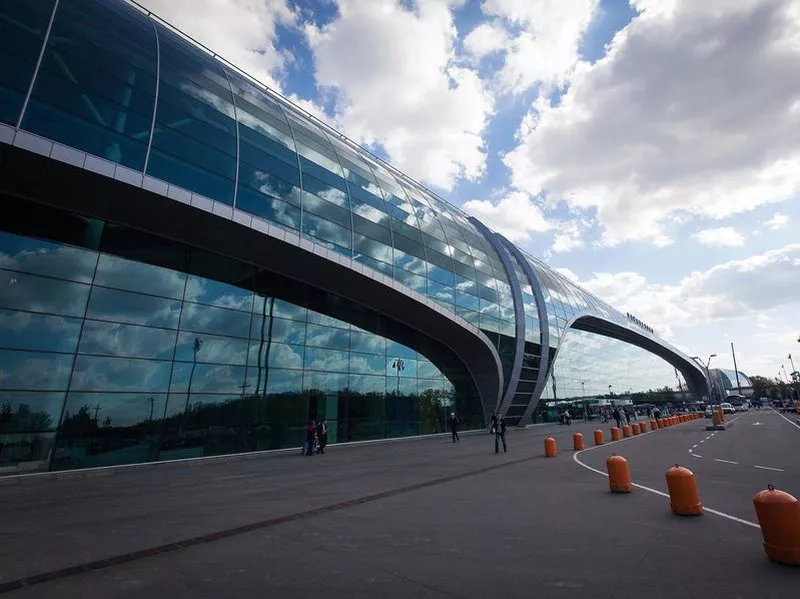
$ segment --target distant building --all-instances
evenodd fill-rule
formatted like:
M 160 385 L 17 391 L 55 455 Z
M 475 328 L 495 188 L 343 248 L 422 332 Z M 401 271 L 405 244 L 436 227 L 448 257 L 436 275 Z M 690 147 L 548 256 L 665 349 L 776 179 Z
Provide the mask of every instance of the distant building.
M 716 385 L 720 389 L 724 390 L 726 396 L 741 394 L 746 397 L 752 397 L 753 393 L 753 387 L 749 377 L 742 372 L 729 369 L 712 369 L 709 371 L 712 381 L 712 385 Z

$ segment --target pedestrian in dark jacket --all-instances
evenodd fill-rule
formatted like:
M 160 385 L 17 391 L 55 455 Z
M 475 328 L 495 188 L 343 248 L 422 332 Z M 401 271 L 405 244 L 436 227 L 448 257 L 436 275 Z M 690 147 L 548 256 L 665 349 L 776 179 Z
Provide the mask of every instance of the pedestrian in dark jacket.
M 328 439 L 328 426 L 324 418 L 317 423 L 316 428 L 316 434 L 318 446 L 318 454 L 324 454 Z
M 627 424 L 630 425 L 631 415 L 631 411 L 629 410 L 624 410 L 624 414 L 626 421 Z
M 506 431 L 506 422 L 502 413 L 495 413 L 492 417 L 492 429 L 495 435 L 495 453 L 499 453 L 499 443 L 502 441 L 504 452 L 507 452 L 507 447 L 505 435 Z
M 316 428 L 314 422 L 310 421 L 307 428 L 306 435 L 306 442 L 307 448 L 306 455 L 310 456 L 314 454 L 314 449 L 316 438 Z
M 612 413 L 612 415 L 616 423 L 617 428 L 621 428 L 621 415 L 619 409 L 615 407 Z
M 452 437 L 452 442 L 455 443 L 459 440 L 458 430 L 460 425 L 460 420 L 455 412 L 451 412 L 451 413 L 448 419 L 448 424 L 451 431 Z

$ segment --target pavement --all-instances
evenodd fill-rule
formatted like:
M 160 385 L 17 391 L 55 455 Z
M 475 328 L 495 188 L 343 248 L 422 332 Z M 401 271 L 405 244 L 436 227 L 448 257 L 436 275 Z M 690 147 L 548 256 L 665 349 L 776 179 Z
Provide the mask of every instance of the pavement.
M 275 455 L 235 462 L 198 462 L 100 472 L 83 479 L 29 478 L 0 486 L 0 591 L 10 597 L 203 597 L 268 595 L 289 598 L 320 594 L 332 597 L 593 597 L 770 598 L 797 597 L 800 569 L 773 564 L 765 558 L 751 500 L 768 482 L 800 497 L 799 428 L 770 410 L 742 414 L 730 429 L 710 437 L 700 420 L 594 448 L 591 433 L 597 422 L 539 426 L 508 433 L 509 453 L 494 454 L 491 435 L 464 435 L 457 445 L 442 437 L 350 446 L 330 446 L 324 456 Z M 694 469 L 704 504 L 718 512 L 694 519 L 672 516 L 664 493 L 664 470 L 676 462 Z M 627 457 L 637 489 L 626 495 L 610 494 L 603 472 L 605 459 L 614 452 Z M 543 458 L 543 438 L 550 433 L 557 439 L 560 453 L 554 458 Z M 578 430 L 586 436 L 587 451 L 573 453 L 571 435 Z

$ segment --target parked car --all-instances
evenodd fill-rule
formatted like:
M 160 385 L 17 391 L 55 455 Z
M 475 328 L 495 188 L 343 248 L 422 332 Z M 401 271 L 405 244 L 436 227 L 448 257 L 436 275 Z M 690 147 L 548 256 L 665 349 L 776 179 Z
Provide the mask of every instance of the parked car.
M 747 404 L 738 404 L 734 406 L 735 411 L 738 412 L 744 412 L 748 411 L 748 407 Z
M 732 404 L 731 404 L 727 402 L 722 402 L 720 406 L 724 414 L 734 414 L 736 411 Z

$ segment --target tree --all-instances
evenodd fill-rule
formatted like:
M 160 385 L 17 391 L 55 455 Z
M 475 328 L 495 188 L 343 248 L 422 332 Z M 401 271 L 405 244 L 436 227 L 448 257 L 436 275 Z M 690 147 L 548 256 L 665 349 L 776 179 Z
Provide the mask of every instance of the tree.
M 778 386 L 777 382 L 773 379 L 757 375 L 749 376 L 749 378 L 752 384 L 753 391 L 753 395 L 755 398 L 762 397 L 768 397 L 774 395 L 775 390 Z

